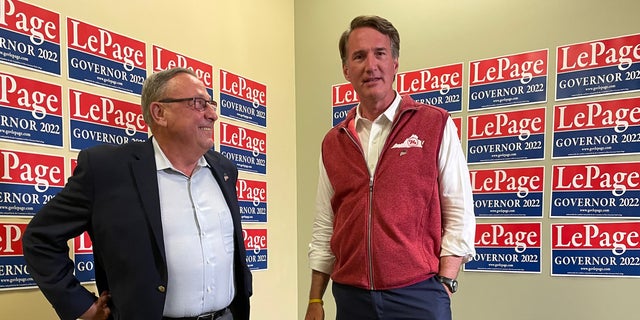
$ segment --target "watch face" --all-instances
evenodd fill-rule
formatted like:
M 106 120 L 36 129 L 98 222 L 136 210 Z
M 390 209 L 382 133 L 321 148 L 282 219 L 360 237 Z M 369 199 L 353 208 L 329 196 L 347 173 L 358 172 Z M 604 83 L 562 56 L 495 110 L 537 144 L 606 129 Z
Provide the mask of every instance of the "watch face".
M 458 288 L 458 284 L 457 280 L 452 280 L 451 283 L 451 289 L 452 293 L 455 293 L 456 292 Z

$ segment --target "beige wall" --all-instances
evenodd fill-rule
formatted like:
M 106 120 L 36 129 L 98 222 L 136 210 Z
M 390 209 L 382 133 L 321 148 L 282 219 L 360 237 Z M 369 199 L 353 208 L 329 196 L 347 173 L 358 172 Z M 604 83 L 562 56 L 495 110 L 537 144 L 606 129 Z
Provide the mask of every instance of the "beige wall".
M 250 228 L 268 228 L 269 270 L 254 272 L 254 296 L 252 300 L 253 319 L 296 319 L 297 287 L 294 276 L 297 271 L 295 224 L 296 217 L 295 174 L 294 64 L 293 1 L 287 0 L 212 1 L 126 0 L 101 1 L 45 0 L 27 0 L 27 2 L 60 13 L 62 34 L 62 74 L 61 78 L 0 64 L 0 71 L 61 84 L 64 92 L 70 87 L 133 102 L 140 101 L 137 97 L 66 80 L 66 27 L 64 21 L 68 16 L 147 43 L 147 71 L 151 70 L 151 46 L 155 44 L 212 65 L 214 69 L 214 98 L 219 98 L 218 72 L 222 68 L 267 86 L 267 129 L 245 125 L 245 127 L 267 133 L 267 176 L 240 173 L 241 178 L 267 181 L 268 193 L 268 224 L 244 225 Z M 0 319 L 57 319 L 54 311 L 38 290 L 26 289 L 0 292 Z M 2 147 L 33 152 L 61 153 L 68 157 L 75 157 L 75 152 L 69 152 L 69 142 L 66 136 L 63 150 L 1 142 Z M 4 219 L 3 221 L 22 221 L 27 219 Z
M 399 29 L 401 37 L 400 72 L 463 62 L 466 76 L 469 61 L 548 48 L 550 65 L 555 66 L 555 46 L 640 32 L 637 12 L 640 12 L 640 2 L 633 0 L 563 0 L 516 1 L 512 0 L 390 1 L 327 1 L 296 1 L 295 13 L 297 136 L 298 154 L 297 164 L 298 193 L 299 319 L 303 317 L 307 302 L 310 273 L 308 269 L 306 255 L 313 215 L 319 144 L 324 134 L 330 127 L 331 85 L 346 82 L 341 73 L 337 44 L 338 37 L 353 17 L 362 14 L 377 14 L 388 18 Z M 543 219 L 526 219 L 517 221 L 542 221 L 542 274 L 462 273 L 460 277 L 460 290 L 453 298 L 454 319 L 534 320 L 545 319 L 630 319 L 637 313 L 635 303 L 639 280 L 633 279 L 550 277 L 549 209 L 546 205 Z M 333 319 L 336 310 L 330 293 L 325 294 L 327 319 Z M 555 80 L 550 70 L 549 79 L 548 108 L 553 105 Z M 625 160 L 638 161 L 640 156 L 626 156 Z M 483 219 L 482 222 L 503 222 L 504 220 Z M 550 190 L 550 181 L 546 181 L 545 190 Z M 554 224 L 568 221 L 554 219 Z M 619 157 L 610 157 L 611 161 L 621 160 Z M 466 111 L 466 96 L 462 102 Z M 549 157 L 543 163 L 550 166 Z M 547 141 L 547 155 L 551 148 Z M 552 124 L 550 116 L 546 124 Z M 549 200 L 546 191 L 545 204 Z

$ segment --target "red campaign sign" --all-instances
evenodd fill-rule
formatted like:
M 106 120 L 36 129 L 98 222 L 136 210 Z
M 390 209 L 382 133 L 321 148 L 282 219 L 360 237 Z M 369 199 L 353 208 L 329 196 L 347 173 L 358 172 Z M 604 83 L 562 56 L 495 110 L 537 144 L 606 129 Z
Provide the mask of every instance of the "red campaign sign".
M 236 190 L 238 197 L 238 201 L 244 201 L 257 202 L 257 204 L 267 202 L 267 187 L 265 181 L 259 181 L 243 179 L 238 179 L 236 185 Z
M 177 67 L 184 68 L 192 70 L 208 89 L 213 89 L 213 69 L 212 65 L 208 64 L 160 47 L 153 44 L 153 72 L 156 72 Z
M 628 163 L 584 164 L 572 165 L 553 165 L 553 178 L 552 191 L 611 191 L 615 195 L 620 196 L 628 190 L 640 190 L 640 162 Z
M 22 236 L 27 226 L 27 223 L 0 223 L 0 256 L 4 257 L 11 256 L 22 256 L 23 254 Z
M 518 80 L 525 85 L 533 78 L 547 75 L 548 53 L 546 49 L 529 52 L 470 62 L 470 86 L 480 85 L 514 80 Z
M 147 126 L 143 118 L 142 111 L 139 104 L 132 103 L 107 97 L 97 95 L 72 89 L 69 89 L 70 119 L 101 125 L 105 125 L 117 128 L 124 128 L 129 135 L 133 135 L 137 132 L 147 133 Z
M 91 254 L 93 253 L 92 242 L 87 232 L 84 232 L 83 234 L 75 238 L 74 239 L 74 253 L 77 254 Z
M 627 36 L 605 39 L 557 47 L 557 61 L 556 70 L 558 74 L 562 73 L 582 70 L 586 70 L 610 66 L 617 66 L 619 70 L 626 70 L 634 63 L 640 61 L 640 34 L 636 34 Z
M 220 70 L 220 78 L 221 92 L 253 103 L 255 107 L 256 105 L 266 106 L 267 102 L 266 99 L 266 86 L 257 82 L 245 78 L 224 70 Z
M 247 251 L 251 251 L 257 254 L 262 250 L 268 248 L 267 241 L 267 229 L 243 229 L 243 236 L 245 248 Z
M 523 252 L 525 249 L 533 247 L 540 247 L 541 243 L 541 223 L 512 223 L 490 224 L 483 224 L 481 223 L 476 225 L 475 244 L 477 247 L 510 248 L 516 248 L 518 252 Z
M 542 192 L 544 184 L 544 167 L 524 167 L 522 168 L 511 168 L 495 169 L 473 170 L 470 171 L 472 187 L 473 193 L 516 193 L 525 196 L 530 192 Z
M 0 149 L 0 160 L 2 164 L 0 168 L 0 183 L 26 185 L 33 185 L 37 191 L 44 192 L 50 187 L 63 187 L 65 182 L 64 177 L 64 157 L 58 156 L 47 155 L 39 153 L 31 153 Z
M 30 111 L 35 119 L 42 119 L 48 115 L 62 116 L 62 90 L 61 86 L 40 81 L 3 73 L 0 73 L 0 104 L 9 107 Z
M 630 126 L 640 125 L 640 98 L 633 98 L 603 101 L 589 102 L 557 106 L 554 106 L 554 132 L 570 131 L 591 129 L 614 128 L 616 132 L 621 133 L 625 131 Z
M 552 249 L 610 249 L 616 255 L 621 255 L 628 249 L 640 249 L 640 222 L 616 222 L 614 223 L 587 223 L 565 224 L 552 224 Z
M 526 140 L 529 136 L 539 134 L 544 134 L 545 126 L 545 112 L 546 108 L 538 108 L 536 109 L 529 109 L 509 112 L 497 113 L 474 116 L 469 116 L 467 121 L 468 127 L 467 134 L 467 138 L 471 140 L 517 136 L 521 137 L 521 140 Z
M 126 70 L 130 71 L 135 68 L 146 69 L 146 58 L 145 43 L 107 30 L 72 18 L 67 17 L 67 40 L 69 48 L 73 49 L 86 53 L 122 63 Z
M 351 83 L 344 83 L 340 84 L 332 85 L 332 106 L 334 107 L 338 106 L 355 104 L 359 103 L 359 98 Z
M 450 65 L 398 73 L 396 84 L 396 88 L 399 94 L 414 94 L 435 91 L 439 91 L 443 94 L 454 88 L 462 88 L 462 73 L 463 63 Z
M 220 122 L 221 145 L 223 145 L 250 151 L 255 154 L 266 154 L 266 135 L 265 133 L 252 130 L 226 123 Z
M 2 0 L 0 3 L 0 24 L 3 28 L 29 36 L 32 43 L 39 46 L 43 41 L 47 41 L 60 44 L 60 29 L 59 14 L 25 2 L 8 0 Z

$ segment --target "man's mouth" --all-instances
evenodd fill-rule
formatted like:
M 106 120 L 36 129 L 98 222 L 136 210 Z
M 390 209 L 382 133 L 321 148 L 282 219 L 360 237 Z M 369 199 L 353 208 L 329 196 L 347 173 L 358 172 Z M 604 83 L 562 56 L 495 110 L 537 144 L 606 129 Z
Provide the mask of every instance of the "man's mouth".
M 378 81 L 382 79 L 377 77 L 376 77 L 374 78 L 367 78 L 363 80 L 365 81 L 363 81 L 365 84 Z

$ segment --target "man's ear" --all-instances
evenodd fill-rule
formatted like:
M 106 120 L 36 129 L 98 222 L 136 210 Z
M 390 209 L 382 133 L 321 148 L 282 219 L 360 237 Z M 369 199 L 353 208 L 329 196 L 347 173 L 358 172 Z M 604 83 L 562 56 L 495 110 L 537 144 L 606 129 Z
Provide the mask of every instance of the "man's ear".
M 150 113 L 154 123 L 160 126 L 165 126 L 167 121 L 165 115 L 166 115 L 166 111 L 160 103 L 156 102 L 152 102 L 150 105 Z
M 343 75 L 344 77 L 347 81 L 351 82 L 350 78 L 349 71 L 348 67 L 346 63 L 343 63 L 342 66 Z

